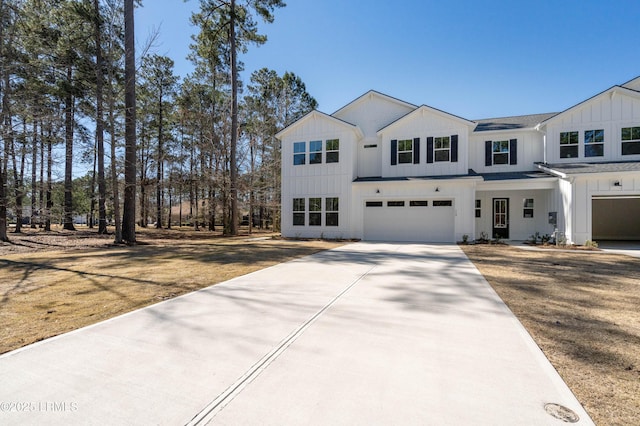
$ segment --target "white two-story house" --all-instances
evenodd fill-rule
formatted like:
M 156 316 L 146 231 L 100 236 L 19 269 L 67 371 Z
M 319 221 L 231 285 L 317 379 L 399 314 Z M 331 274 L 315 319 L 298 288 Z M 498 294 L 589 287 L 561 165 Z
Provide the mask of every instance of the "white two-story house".
M 524 240 L 535 234 L 550 234 L 557 230 L 570 242 L 583 245 L 587 240 L 640 240 L 640 81 L 640 77 L 619 86 L 615 86 L 562 112 L 492 119 L 470 120 L 425 105 L 417 106 L 371 90 L 330 115 L 314 110 L 276 135 L 282 142 L 282 234 L 287 237 L 348 238 L 385 241 L 453 242 L 467 235 L 471 239 L 483 237 Z

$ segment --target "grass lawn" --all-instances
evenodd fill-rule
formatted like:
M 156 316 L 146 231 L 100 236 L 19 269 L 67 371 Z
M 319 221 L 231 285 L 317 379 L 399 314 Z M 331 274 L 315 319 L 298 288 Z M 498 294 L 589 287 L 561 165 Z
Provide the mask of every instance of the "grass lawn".
M 0 330 L 0 354 L 49 337 L 92 324 L 123 313 L 289 260 L 341 245 L 344 243 L 321 241 L 294 241 L 271 238 L 271 233 L 222 239 L 217 233 L 187 230 L 141 230 L 137 235 L 140 244 L 134 247 L 112 245 L 113 236 L 98 237 L 94 230 L 85 229 L 74 233 L 63 231 L 47 233 L 26 229 L 24 235 L 9 234 L 12 243 L 0 243 Z
M 507 246 L 460 246 L 523 324 L 596 423 L 600 425 L 640 425 L 640 259 L 621 255 L 574 252 L 569 253 L 552 250 L 540 251 L 529 251 Z

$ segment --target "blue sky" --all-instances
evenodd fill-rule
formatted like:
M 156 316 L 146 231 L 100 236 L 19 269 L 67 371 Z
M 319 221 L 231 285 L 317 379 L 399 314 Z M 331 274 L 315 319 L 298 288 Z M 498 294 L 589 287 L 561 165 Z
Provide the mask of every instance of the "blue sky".
M 406 0 L 386 1 L 364 0 L 285 0 L 287 6 L 276 11 L 274 24 L 260 24 L 261 32 L 269 37 L 263 46 L 251 46 L 248 53 L 240 58 L 245 64 L 243 79 L 247 82 L 252 71 L 266 67 L 280 72 L 291 71 L 301 77 L 311 95 L 318 99 L 320 111 L 331 113 L 367 91 L 373 89 L 418 105 L 425 104 L 468 119 L 474 119 L 561 111 L 614 85 L 623 83 L 640 75 L 640 3 L 636 0 L 474 0 Z M 176 74 L 183 77 L 192 71 L 192 64 L 184 58 L 189 52 L 190 36 L 198 30 L 189 24 L 190 13 L 199 8 L 199 0 L 146 0 L 143 7 L 136 11 L 136 29 L 139 47 L 153 27 L 161 30 L 154 52 L 171 57 L 176 63 Z

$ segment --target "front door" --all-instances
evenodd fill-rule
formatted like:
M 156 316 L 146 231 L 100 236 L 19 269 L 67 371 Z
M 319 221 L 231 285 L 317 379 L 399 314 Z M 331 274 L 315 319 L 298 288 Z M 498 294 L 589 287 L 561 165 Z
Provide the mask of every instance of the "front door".
M 509 239 L 509 199 L 505 198 L 493 198 L 493 238 Z

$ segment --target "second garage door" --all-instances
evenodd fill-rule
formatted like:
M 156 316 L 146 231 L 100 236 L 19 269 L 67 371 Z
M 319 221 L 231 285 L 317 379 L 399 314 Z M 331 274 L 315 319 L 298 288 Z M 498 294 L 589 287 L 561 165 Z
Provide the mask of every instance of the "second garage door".
M 594 197 L 592 200 L 592 239 L 596 241 L 601 240 L 640 240 L 640 195 L 636 196 L 616 197 Z
M 371 241 L 396 241 L 419 242 L 454 242 L 454 222 L 455 218 L 453 200 L 441 199 L 434 200 L 404 200 L 370 201 L 366 202 L 364 208 L 364 239 Z

